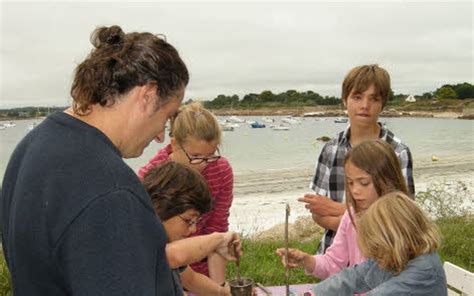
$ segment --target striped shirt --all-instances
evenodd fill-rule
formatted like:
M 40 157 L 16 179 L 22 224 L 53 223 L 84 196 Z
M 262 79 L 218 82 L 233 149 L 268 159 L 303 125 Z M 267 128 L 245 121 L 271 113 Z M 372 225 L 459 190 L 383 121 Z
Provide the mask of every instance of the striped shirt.
M 209 212 L 203 215 L 201 220 L 197 226 L 197 231 L 192 235 L 198 235 L 209 234 L 215 232 L 227 232 L 229 224 L 228 220 L 229 216 L 229 212 L 233 198 L 233 172 L 229 163 L 224 157 L 220 157 L 217 161 L 209 163 L 201 173 L 210 188 L 213 200 L 213 209 Z M 159 150 L 157 154 L 144 166 L 137 173 L 142 180 L 145 173 L 155 166 L 170 161 L 170 155 L 172 152 L 171 144 Z M 203 274 L 209 276 L 207 262 L 207 257 L 200 262 L 191 265 L 193 270 Z
M 337 202 L 344 202 L 345 198 L 345 183 L 344 160 L 347 152 L 351 149 L 350 138 L 350 125 L 345 130 L 339 133 L 336 138 L 326 143 L 321 152 L 317 161 L 315 174 L 309 188 L 314 190 L 316 194 L 326 196 Z M 391 131 L 381 125 L 379 138 L 385 141 L 392 146 L 399 160 L 403 175 L 407 182 L 408 190 L 414 195 L 415 190 L 414 186 L 412 156 L 409 148 L 398 139 Z M 318 254 L 324 254 L 325 250 L 331 245 L 336 232 L 326 229 L 319 245 L 318 250 Z

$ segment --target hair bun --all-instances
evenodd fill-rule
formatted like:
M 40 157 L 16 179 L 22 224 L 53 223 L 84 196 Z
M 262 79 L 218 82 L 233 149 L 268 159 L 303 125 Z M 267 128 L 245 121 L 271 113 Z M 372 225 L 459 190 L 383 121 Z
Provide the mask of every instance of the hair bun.
M 91 37 L 91 42 L 94 46 L 94 47 L 98 48 L 109 45 L 115 45 L 122 44 L 124 40 L 125 34 L 119 26 L 115 25 L 110 27 L 100 27 L 95 30 Z

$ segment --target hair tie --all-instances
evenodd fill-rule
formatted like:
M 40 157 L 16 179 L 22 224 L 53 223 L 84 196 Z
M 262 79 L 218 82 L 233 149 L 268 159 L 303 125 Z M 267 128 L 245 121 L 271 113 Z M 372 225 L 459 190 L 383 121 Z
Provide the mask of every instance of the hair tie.
M 194 117 L 196 118 L 203 114 L 203 112 L 201 111 L 196 111 L 198 112 L 194 112 Z

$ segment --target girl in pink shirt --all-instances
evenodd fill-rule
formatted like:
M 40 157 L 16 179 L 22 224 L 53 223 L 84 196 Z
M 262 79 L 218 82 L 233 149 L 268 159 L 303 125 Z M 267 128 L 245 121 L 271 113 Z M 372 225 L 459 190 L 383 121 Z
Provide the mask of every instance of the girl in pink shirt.
M 353 222 L 380 197 L 390 192 L 398 190 L 408 195 L 408 190 L 400 166 L 398 159 L 392 147 L 382 140 L 367 140 L 362 142 L 349 151 L 344 162 L 345 170 L 346 210 L 342 218 L 333 242 L 324 255 L 311 255 L 297 249 L 288 249 L 288 266 L 292 268 L 302 266 L 307 274 L 311 274 L 321 279 L 325 279 L 347 267 L 353 266 L 367 260 L 361 253 L 357 244 L 357 232 Z M 285 249 L 280 248 L 275 251 L 282 259 L 283 266 L 285 264 Z
M 141 179 L 151 168 L 168 161 L 174 161 L 188 166 L 201 173 L 211 190 L 213 202 L 213 207 L 211 211 L 203 215 L 197 226 L 197 231 L 192 235 L 201 235 L 216 232 L 227 232 L 229 213 L 233 198 L 233 173 L 229 162 L 218 153 L 222 135 L 220 127 L 215 117 L 198 102 L 194 102 L 181 108 L 178 114 L 172 122 L 170 136 L 170 144 L 159 150 L 155 156 L 144 166 L 139 170 L 138 174 Z M 212 255 L 197 263 L 191 265 L 192 269 L 209 277 L 219 284 L 225 282 L 226 261 L 219 256 Z

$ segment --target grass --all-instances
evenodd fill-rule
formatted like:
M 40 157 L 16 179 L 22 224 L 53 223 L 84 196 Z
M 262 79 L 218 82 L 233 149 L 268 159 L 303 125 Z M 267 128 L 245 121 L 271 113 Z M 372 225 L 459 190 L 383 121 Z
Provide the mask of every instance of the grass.
M 442 236 L 442 242 L 441 247 L 439 250 L 440 256 L 443 261 L 448 261 L 472 272 L 474 272 L 474 221 L 473 216 L 464 216 L 462 217 L 455 217 L 438 219 L 437 224 Z
M 241 259 L 240 266 L 241 271 L 241 276 L 252 278 L 256 282 L 260 283 L 265 286 L 278 285 L 285 285 L 284 276 L 285 271 L 279 257 L 275 254 L 275 250 L 284 246 L 284 241 L 257 241 L 244 239 L 242 247 L 244 254 Z M 318 280 L 314 277 L 305 275 L 304 270 L 299 268 L 290 270 L 290 283 L 295 284 L 317 282 Z M 293 241 L 289 242 L 289 247 L 300 249 L 308 253 L 314 253 L 319 241 L 314 239 L 313 241 L 299 242 Z M 235 278 L 235 264 L 229 262 L 226 279 L 230 279 Z

